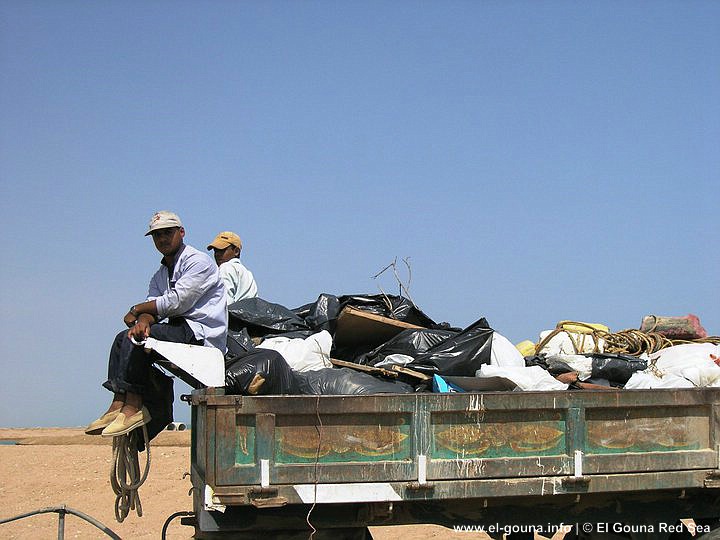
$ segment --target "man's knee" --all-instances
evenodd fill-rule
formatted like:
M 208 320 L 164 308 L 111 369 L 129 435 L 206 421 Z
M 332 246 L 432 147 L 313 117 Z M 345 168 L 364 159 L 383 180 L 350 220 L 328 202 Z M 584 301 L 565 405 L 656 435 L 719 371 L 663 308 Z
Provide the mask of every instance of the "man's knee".
M 127 336 L 127 330 L 121 330 L 116 336 L 114 340 L 114 344 L 119 346 Z

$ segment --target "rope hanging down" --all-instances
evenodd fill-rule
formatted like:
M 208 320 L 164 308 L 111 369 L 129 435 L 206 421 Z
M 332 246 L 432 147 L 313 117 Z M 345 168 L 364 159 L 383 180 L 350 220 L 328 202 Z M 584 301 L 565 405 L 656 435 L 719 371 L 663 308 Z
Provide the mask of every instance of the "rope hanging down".
M 138 428 L 127 434 L 113 438 L 113 463 L 110 478 L 112 489 L 116 496 L 115 505 L 115 516 L 117 521 L 122 523 L 131 510 L 136 510 L 138 517 L 142 517 L 142 505 L 137 491 L 146 479 L 150 468 L 150 447 L 146 424 L 142 428 L 146 452 L 146 464 L 145 469 L 141 474 L 137 448 L 140 436 Z

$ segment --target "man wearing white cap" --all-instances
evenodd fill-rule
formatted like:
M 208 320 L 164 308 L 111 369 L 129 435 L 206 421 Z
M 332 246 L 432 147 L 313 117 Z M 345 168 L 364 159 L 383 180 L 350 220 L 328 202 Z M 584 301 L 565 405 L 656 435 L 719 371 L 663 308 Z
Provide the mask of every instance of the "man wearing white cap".
M 219 268 L 220 276 L 225 286 L 229 304 L 245 298 L 253 298 L 257 296 L 257 286 L 252 273 L 242 264 L 239 258 L 242 248 L 242 242 L 239 236 L 234 232 L 226 231 L 218 234 L 213 241 L 207 246 L 207 250 L 213 250 L 215 260 Z
M 143 404 L 143 395 L 148 379 L 150 363 L 142 347 L 135 345 L 150 336 L 158 340 L 216 347 L 225 353 L 227 329 L 227 303 L 223 286 L 217 267 L 208 255 L 183 242 L 185 231 L 179 217 L 174 212 L 160 211 L 152 216 L 146 236 L 150 235 L 157 249 L 163 256 L 160 267 L 151 279 L 146 301 L 133 305 L 123 319 L 129 330 L 123 330 L 117 335 L 111 348 L 108 366 L 108 380 L 102 385 L 115 394 L 113 400 L 105 414 L 87 426 L 85 432 L 92 435 L 99 434 L 105 437 L 124 435 L 150 421 L 150 414 Z

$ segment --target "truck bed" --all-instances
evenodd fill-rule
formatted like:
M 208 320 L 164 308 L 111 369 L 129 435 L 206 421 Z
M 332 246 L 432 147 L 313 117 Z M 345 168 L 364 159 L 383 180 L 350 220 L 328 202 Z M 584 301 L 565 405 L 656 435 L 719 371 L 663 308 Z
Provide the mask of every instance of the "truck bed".
M 311 504 L 318 525 L 330 527 L 396 523 L 483 523 L 501 519 L 514 522 L 576 518 L 618 515 L 617 503 L 631 504 L 632 512 L 622 519 L 649 520 L 657 508 L 665 519 L 718 516 L 718 389 L 707 389 L 534 392 L 510 392 L 348 396 L 226 396 L 221 389 L 195 390 L 192 395 L 192 457 L 197 533 L 278 528 L 279 515 L 289 520 L 280 527 L 292 529 L 290 515 L 304 516 Z M 545 508 L 541 517 L 518 509 Z

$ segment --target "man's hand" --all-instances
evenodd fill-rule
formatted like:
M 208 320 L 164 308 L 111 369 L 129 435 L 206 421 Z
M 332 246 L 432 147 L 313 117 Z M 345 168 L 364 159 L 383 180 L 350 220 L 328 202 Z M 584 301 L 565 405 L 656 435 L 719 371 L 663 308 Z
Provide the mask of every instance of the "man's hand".
M 126 326 L 132 330 L 135 325 L 143 319 L 148 327 L 156 322 L 157 309 L 155 300 L 151 300 L 135 305 L 133 305 L 124 317 L 123 321 Z
M 138 342 L 144 341 L 149 336 L 150 332 L 150 324 L 146 317 L 140 317 L 135 324 L 131 326 L 128 332 L 128 337 Z

